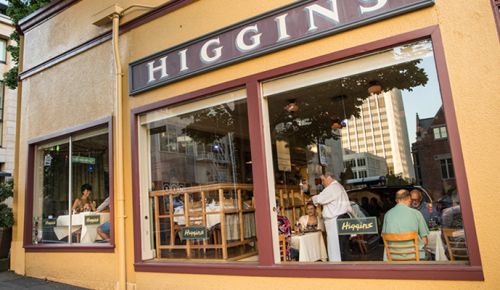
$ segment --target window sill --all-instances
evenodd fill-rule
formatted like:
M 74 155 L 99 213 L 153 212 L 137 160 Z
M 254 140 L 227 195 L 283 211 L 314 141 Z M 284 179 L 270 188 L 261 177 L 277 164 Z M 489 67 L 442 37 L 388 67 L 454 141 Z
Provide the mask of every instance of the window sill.
M 85 252 L 106 253 L 110 253 L 114 252 L 115 246 L 114 244 L 98 245 L 87 245 L 83 246 L 79 245 L 78 246 L 70 245 L 65 245 L 59 244 L 57 245 L 28 245 L 24 246 L 26 252 Z
M 263 266 L 255 264 L 223 263 L 214 264 L 200 263 L 171 263 L 149 262 L 138 262 L 134 264 L 136 272 L 184 273 L 195 274 L 229 275 L 248 276 L 286 277 L 325 278 L 364 279 L 396 279 L 419 280 L 453 280 L 476 281 L 484 281 L 482 266 L 454 265 L 414 265 L 382 264 L 378 265 L 358 264 L 331 264 L 327 265 L 309 264 L 277 264 L 269 266 Z

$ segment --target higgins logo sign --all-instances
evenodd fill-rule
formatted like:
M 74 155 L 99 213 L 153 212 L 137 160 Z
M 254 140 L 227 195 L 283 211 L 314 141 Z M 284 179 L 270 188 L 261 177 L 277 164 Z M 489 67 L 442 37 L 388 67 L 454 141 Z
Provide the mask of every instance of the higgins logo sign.
M 315 1 L 301 1 L 234 25 L 136 61 L 129 65 L 129 95 L 135 95 L 144 91 L 204 72 L 308 41 L 337 33 L 380 20 L 425 7 L 433 5 L 434 0 L 317 0 Z

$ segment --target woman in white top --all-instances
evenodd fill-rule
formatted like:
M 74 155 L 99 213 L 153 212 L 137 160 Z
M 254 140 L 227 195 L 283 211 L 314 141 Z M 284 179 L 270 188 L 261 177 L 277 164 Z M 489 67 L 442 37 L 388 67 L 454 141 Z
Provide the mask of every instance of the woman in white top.
M 324 231 L 324 226 L 323 222 L 321 218 L 317 216 L 316 207 L 313 203 L 308 203 L 306 206 L 306 213 L 307 215 L 302 216 L 299 218 L 300 230 L 303 231 L 319 230 Z

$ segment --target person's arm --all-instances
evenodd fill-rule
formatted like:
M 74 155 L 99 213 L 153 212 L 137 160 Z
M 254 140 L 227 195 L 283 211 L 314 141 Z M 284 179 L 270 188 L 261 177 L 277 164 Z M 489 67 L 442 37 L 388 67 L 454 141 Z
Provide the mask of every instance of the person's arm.
M 427 247 L 428 245 L 428 237 L 426 236 L 424 237 L 422 237 L 422 241 L 424 242 L 424 247 Z
M 96 211 L 95 201 L 93 201 L 89 203 L 91 210 L 92 211 Z
M 109 207 L 110 199 L 109 195 L 97 208 L 96 211 L 98 212 L 102 212 L 104 210 L 108 207 Z
M 426 222 L 423 216 L 420 211 L 415 211 L 417 215 L 418 227 L 418 234 L 421 238 L 424 243 L 424 247 L 426 247 L 428 244 L 428 237 L 430 233 Z
M 335 199 L 334 193 L 332 189 L 328 187 L 327 187 L 319 194 L 312 197 L 312 200 L 315 205 L 319 204 L 324 205 L 334 201 Z
M 78 198 L 76 198 L 73 204 L 72 209 L 74 211 L 79 207 L 80 203 L 80 199 Z

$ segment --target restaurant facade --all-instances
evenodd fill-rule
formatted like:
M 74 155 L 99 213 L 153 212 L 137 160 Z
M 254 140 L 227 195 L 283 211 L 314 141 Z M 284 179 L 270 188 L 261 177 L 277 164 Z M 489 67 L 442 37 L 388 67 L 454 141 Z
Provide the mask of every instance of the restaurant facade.
M 217 0 L 128 1 L 56 0 L 20 21 L 18 30 L 22 33 L 20 71 L 14 208 L 15 214 L 10 268 L 16 273 L 96 289 L 286 289 L 340 287 L 359 289 L 368 287 L 494 289 L 500 286 L 496 219 L 500 164 L 496 148 L 500 140 L 496 131 L 500 102 L 496 93 L 500 88 L 500 26 L 498 1 L 386 0 L 229 1 Z M 426 219 L 418 233 L 429 240 L 424 248 L 417 237 L 410 258 L 400 261 L 386 253 L 390 221 L 386 214 L 395 206 L 395 192 L 400 189 L 411 191 L 412 204 Z M 348 241 L 346 254 L 338 260 L 331 249 L 332 236 L 321 230 L 321 207 L 308 204 L 325 188 L 325 175 L 331 175 L 346 191 L 349 201 L 349 218 L 337 220 L 335 230 Z M 417 255 L 419 243 L 424 254 Z

